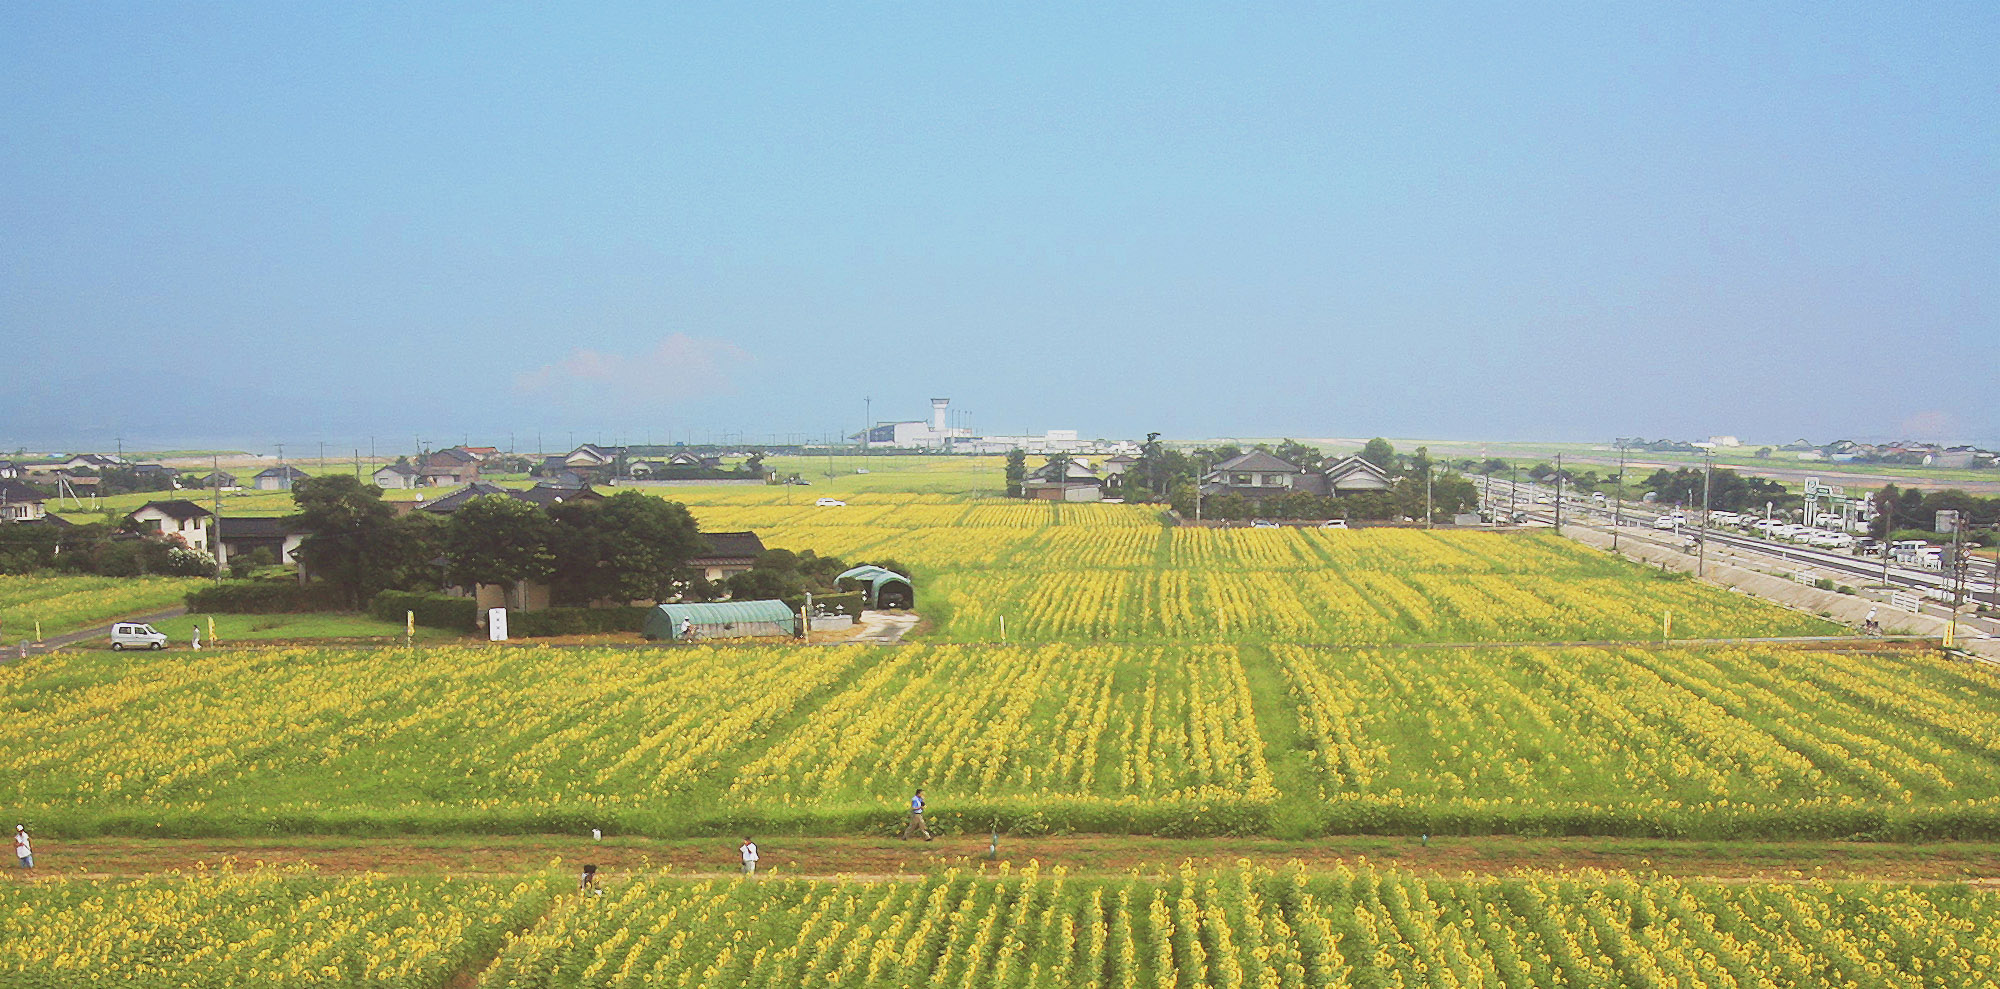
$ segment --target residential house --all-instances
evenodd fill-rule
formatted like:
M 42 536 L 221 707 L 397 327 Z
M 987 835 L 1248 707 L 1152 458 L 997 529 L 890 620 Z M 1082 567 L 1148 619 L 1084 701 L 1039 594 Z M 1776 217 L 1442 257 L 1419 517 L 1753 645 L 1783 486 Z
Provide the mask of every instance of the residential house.
M 585 483 L 573 485 L 560 485 L 544 481 L 527 490 L 510 490 L 511 496 L 546 508 L 559 503 L 584 501 L 602 501 L 605 497 Z
M 209 553 L 211 545 L 211 522 L 214 517 L 210 511 L 191 501 L 183 499 L 151 501 L 128 514 L 127 518 L 163 534 L 178 535 L 189 547 Z
M 1327 493 L 1341 495 L 1366 492 L 1388 491 L 1394 486 L 1394 480 L 1384 469 L 1357 455 L 1348 457 L 1326 468 L 1324 475 Z
M 0 479 L 12 479 L 20 476 L 20 468 L 13 460 L 0 460 Z
M 475 456 L 479 461 L 483 462 L 499 454 L 497 447 L 487 446 L 462 446 L 458 448 Z
M 1126 472 L 1134 467 L 1139 461 L 1138 457 L 1127 454 L 1118 454 L 1104 461 L 1103 468 L 1107 484 L 1120 482 Z
M 564 469 L 545 476 L 539 483 L 554 487 L 575 489 L 588 486 L 590 478 L 579 471 Z
M 459 446 L 436 451 L 422 458 L 418 471 L 424 483 L 430 485 L 468 484 L 478 480 L 480 458 Z
M 0 480 L 0 518 L 10 522 L 24 522 L 37 521 L 46 517 L 45 498 L 38 490 L 24 483 L 9 478 Z
M 259 472 L 253 479 L 253 487 L 257 490 L 291 490 L 295 483 L 310 477 L 305 472 L 289 465 L 282 465 Z
M 247 517 L 225 516 L 214 523 L 218 546 L 217 561 L 226 565 L 231 558 L 263 549 L 269 549 L 274 561 L 280 564 L 296 564 L 298 548 L 310 533 L 289 525 L 285 519 L 276 517 Z
M 192 481 L 191 486 L 207 490 L 217 490 L 232 491 L 240 489 L 240 483 L 235 474 L 218 470 Z
M 591 444 L 583 444 L 563 457 L 563 465 L 569 468 L 591 470 L 610 466 L 618 458 L 618 451 Z
M 689 560 L 688 567 L 712 583 L 719 583 L 736 574 L 750 570 L 765 548 L 756 532 L 735 532 L 703 533 L 702 537 L 708 545 L 707 550 Z
M 710 456 L 684 452 L 677 452 L 667 459 L 666 466 L 674 468 L 719 469 L 723 462 L 720 457 Z
M 385 490 L 407 490 L 417 488 L 420 484 L 420 475 L 410 467 L 400 464 L 391 464 L 375 471 L 371 476 L 372 483 Z
M 475 482 L 439 499 L 418 505 L 418 509 L 435 514 L 450 515 L 475 498 L 487 496 L 502 496 L 546 507 L 559 503 L 578 501 L 602 501 L 604 496 L 588 486 L 566 487 L 543 483 L 526 490 L 508 488 L 487 482 Z
M 1261 450 L 1254 450 L 1221 462 L 1202 478 L 1201 491 L 1206 498 L 1232 493 L 1255 500 L 1301 491 L 1312 494 L 1326 494 L 1324 478 Z
M 512 490 L 489 482 L 473 482 L 460 489 L 435 500 L 423 503 L 417 506 L 419 510 L 442 515 L 450 515 L 475 498 L 494 495 L 512 496 L 516 493 Z
M 1350 456 L 1331 465 L 1323 471 L 1309 471 L 1262 451 L 1253 451 L 1220 463 L 1203 478 L 1201 490 L 1204 497 L 1234 494 L 1256 502 L 1296 492 L 1322 496 L 1336 496 L 1389 490 L 1395 481 L 1385 470 L 1358 456 Z
M 74 456 L 56 465 L 64 470 L 79 470 L 99 472 L 107 468 L 124 466 L 126 462 L 122 457 L 89 453 Z
M 1103 499 L 1103 480 L 1085 461 L 1071 460 L 1061 476 L 1057 476 L 1057 462 L 1053 460 L 1030 472 L 1023 483 L 1023 496 L 1031 499 L 1076 502 L 1095 502 Z
M 639 460 L 628 464 L 627 473 L 635 479 L 644 479 L 664 473 L 668 468 L 665 462 L 651 460 Z

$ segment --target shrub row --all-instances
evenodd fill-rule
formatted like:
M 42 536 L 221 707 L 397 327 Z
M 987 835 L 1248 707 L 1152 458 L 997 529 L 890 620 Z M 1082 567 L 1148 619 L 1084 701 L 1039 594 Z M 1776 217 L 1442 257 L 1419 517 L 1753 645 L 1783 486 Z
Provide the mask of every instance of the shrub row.
M 543 637 L 641 631 L 650 608 L 641 606 L 622 606 L 602 608 L 555 608 L 532 612 L 509 611 L 507 622 L 509 637 Z
M 403 622 L 407 613 L 414 613 L 415 624 L 463 632 L 476 632 L 478 612 L 476 602 L 469 598 L 386 590 L 377 594 L 369 604 L 369 613 L 380 621 Z

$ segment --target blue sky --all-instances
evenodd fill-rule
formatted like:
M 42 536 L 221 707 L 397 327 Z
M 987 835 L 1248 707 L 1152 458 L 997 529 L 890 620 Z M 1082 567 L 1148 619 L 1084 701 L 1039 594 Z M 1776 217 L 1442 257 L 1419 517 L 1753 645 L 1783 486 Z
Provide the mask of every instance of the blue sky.
M 929 397 L 950 395 L 982 433 L 1074 427 L 1089 435 L 1256 435 L 1599 439 L 1614 435 L 2000 438 L 2000 4 L 1628 4 L 1084 6 L 1005 11 L 1004 5 L 679 6 L 13 5 L 0 19 L 0 330 L 13 380 L 0 404 L 0 447 L 313 443 L 531 440 L 818 436 L 858 428 L 867 395 L 878 418 L 924 418 Z

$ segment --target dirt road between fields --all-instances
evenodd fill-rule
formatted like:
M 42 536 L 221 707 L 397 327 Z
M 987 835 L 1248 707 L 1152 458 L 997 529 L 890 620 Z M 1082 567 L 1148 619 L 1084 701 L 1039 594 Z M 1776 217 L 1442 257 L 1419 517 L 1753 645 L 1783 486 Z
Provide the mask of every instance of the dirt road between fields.
M 990 859 L 987 835 L 942 836 L 932 844 L 881 838 L 819 838 L 754 835 L 763 852 L 764 874 L 882 879 L 931 875 L 953 867 L 971 869 L 1038 862 L 1045 871 L 1060 865 L 1074 875 L 1172 874 L 1185 862 L 1205 869 L 1248 862 L 1276 869 L 1298 866 L 1317 871 L 1362 864 L 1444 876 L 1599 870 L 1748 881 L 1811 878 L 2000 884 L 2000 842 L 1913 844 L 1821 841 L 1752 843 L 1599 838 L 1450 837 L 1344 836 L 1298 842 L 1264 838 L 1167 839 L 1139 836 L 999 837 L 998 857 Z M 608 875 L 666 868 L 683 875 L 733 875 L 738 835 L 685 839 L 564 836 L 416 836 L 401 838 L 136 839 L 124 838 L 65 839 L 38 835 L 36 870 L 0 869 L 0 882 L 56 878 L 124 878 L 203 868 L 308 865 L 328 873 L 514 875 L 593 863 Z

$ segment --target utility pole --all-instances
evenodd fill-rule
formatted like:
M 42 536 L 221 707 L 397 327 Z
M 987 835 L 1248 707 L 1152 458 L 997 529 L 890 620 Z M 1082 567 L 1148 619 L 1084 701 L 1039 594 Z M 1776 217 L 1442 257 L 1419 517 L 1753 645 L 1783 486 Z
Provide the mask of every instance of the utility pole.
M 221 533 L 222 514 L 221 495 L 222 483 L 219 468 L 219 455 L 212 455 L 212 471 L 210 480 L 212 486 L 211 553 L 216 562 L 215 580 L 218 585 L 223 581 L 225 551 L 222 544 Z
M 863 456 L 867 455 L 872 446 L 872 396 L 864 396 L 864 429 L 862 433 Z
M 1433 466 L 1427 458 L 1425 479 L 1426 487 L 1426 513 L 1425 528 L 1430 529 L 1434 527 L 1434 511 L 1432 501 L 1432 482 Z
M 1613 514 L 1613 530 L 1612 549 L 1615 554 L 1618 550 L 1619 535 L 1622 524 L 1622 515 L 1623 485 L 1625 469 L 1625 444 L 1622 438 L 1618 441 L 1619 458 L 1619 469 L 1616 482 L 1616 491 Z
M 1518 462 L 1510 461 L 1510 493 L 1508 519 L 1510 525 L 1514 523 L 1518 502 Z
M 1701 517 L 1697 535 L 1698 551 L 1698 562 L 1697 577 L 1705 577 L 1706 538 L 1709 526 L 1709 513 L 1712 470 L 1712 451 L 1704 450 L 1704 482 Z
M 1563 490 L 1562 454 L 1556 455 L 1555 468 L 1554 530 L 1559 536 L 1562 522 Z

